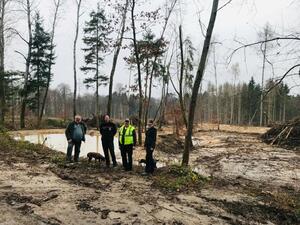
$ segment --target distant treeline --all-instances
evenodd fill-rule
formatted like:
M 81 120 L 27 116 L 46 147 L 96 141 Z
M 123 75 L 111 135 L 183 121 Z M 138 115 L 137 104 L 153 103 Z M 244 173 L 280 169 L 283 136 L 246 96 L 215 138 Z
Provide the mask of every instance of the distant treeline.
M 242 83 L 235 85 L 227 83 L 218 86 L 218 90 L 212 83 L 208 84 L 207 90 L 200 94 L 198 105 L 198 111 L 197 115 L 199 120 L 206 122 L 213 121 L 219 121 L 224 124 L 253 125 L 259 125 L 260 121 L 260 111 L 261 95 L 263 91 L 263 115 L 263 125 L 269 125 L 286 121 L 294 118 L 300 116 L 300 96 L 289 95 L 289 86 L 283 83 L 276 85 L 274 81 L 270 80 L 268 81 L 264 90 L 262 90 L 261 85 L 256 83 L 253 78 L 247 83 Z
M 209 122 L 227 124 L 250 125 L 259 125 L 260 118 L 261 86 L 252 79 L 247 83 L 242 83 L 235 85 L 227 83 L 220 85 L 216 88 L 213 84 L 209 83 L 206 90 L 202 90 L 199 96 L 197 105 L 196 118 L 196 122 Z M 300 95 L 295 96 L 289 95 L 289 88 L 286 84 L 282 83 L 276 86 L 273 81 L 268 81 L 264 91 L 265 95 L 263 102 L 263 124 L 268 125 L 285 121 L 290 120 L 300 115 Z M 61 84 L 56 89 L 50 89 L 47 98 L 44 113 L 44 117 L 53 118 L 59 118 L 67 120 L 73 117 L 72 103 L 73 99 L 72 92 L 69 86 L 65 84 Z M 168 93 L 163 102 L 166 106 L 162 107 L 162 100 L 157 98 L 151 98 L 149 110 L 149 118 L 154 118 L 158 121 L 163 122 L 184 124 L 181 118 L 180 108 L 176 94 Z M 135 94 L 128 95 L 126 88 L 119 88 L 119 90 L 113 93 L 111 117 L 115 119 L 123 119 L 127 117 L 137 117 L 138 113 L 139 96 Z M 17 79 L 7 89 L 8 91 L 6 101 L 8 105 L 7 122 L 12 123 L 16 126 L 18 126 L 16 118 L 18 117 L 21 105 Z M 95 95 L 91 94 L 78 95 L 78 113 L 85 118 L 89 118 L 93 117 L 95 110 Z M 105 114 L 108 96 L 99 96 L 100 114 Z M 35 116 L 36 112 L 35 105 L 29 103 L 30 107 L 26 113 L 28 118 Z M 189 92 L 185 93 L 185 105 L 189 103 Z

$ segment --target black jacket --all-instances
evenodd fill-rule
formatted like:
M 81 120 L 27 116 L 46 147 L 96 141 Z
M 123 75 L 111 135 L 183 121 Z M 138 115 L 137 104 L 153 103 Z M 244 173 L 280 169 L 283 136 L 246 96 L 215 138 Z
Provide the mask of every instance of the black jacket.
M 65 131 L 65 135 L 67 139 L 67 140 L 71 140 L 73 137 L 74 127 L 75 123 L 74 121 L 70 123 L 67 127 Z M 85 141 L 85 135 L 87 130 L 86 125 L 82 122 L 78 123 L 81 125 L 82 133 L 83 131 L 83 136 L 82 141 Z
M 106 123 L 106 122 L 102 123 L 101 122 L 100 129 L 100 133 L 102 136 L 102 140 L 109 141 L 113 140 L 114 137 L 117 132 L 117 129 L 115 124 L 111 122 Z
M 153 127 L 150 127 L 146 132 L 146 136 L 145 140 L 144 147 L 153 148 L 154 150 L 156 143 L 157 129 Z

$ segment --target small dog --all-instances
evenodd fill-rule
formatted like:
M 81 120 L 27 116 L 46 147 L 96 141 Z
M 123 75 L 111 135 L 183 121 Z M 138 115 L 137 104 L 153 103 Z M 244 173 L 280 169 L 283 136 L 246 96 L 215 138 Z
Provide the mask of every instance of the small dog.
M 154 168 L 156 169 L 158 167 L 156 165 L 159 160 L 157 160 L 153 159 Z M 139 164 L 146 164 L 146 159 L 140 159 L 139 162 Z
M 94 161 L 99 160 L 99 162 L 104 161 L 105 161 L 105 157 L 103 156 L 99 153 L 94 152 L 90 152 L 87 154 L 88 160 L 90 163 L 93 158 L 96 160 Z

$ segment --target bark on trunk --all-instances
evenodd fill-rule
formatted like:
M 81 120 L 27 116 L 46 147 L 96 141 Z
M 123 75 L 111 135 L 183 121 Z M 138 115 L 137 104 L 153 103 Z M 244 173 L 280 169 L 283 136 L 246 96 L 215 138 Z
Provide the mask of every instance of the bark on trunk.
M 189 162 L 189 153 L 191 148 L 190 141 L 192 137 L 194 121 L 195 112 L 197 100 L 200 84 L 202 80 L 205 68 L 207 56 L 209 51 L 210 43 L 213 30 L 217 14 L 219 0 L 214 0 L 213 3 L 210 19 L 207 31 L 201 56 L 201 59 L 198 67 L 194 85 L 193 87 L 190 105 L 189 110 L 188 125 L 187 132 L 185 140 L 184 151 L 183 155 L 182 164 L 183 166 L 187 166 Z
M 5 115 L 6 106 L 5 97 L 5 79 L 4 60 L 4 51 L 5 47 L 4 32 L 4 21 L 5 11 L 6 1 L 4 0 L 2 0 L 0 4 L 1 4 L 0 7 L 1 12 L 0 13 L 0 125 L 4 125 Z
M 266 55 L 266 48 L 267 42 L 265 42 L 264 45 L 263 55 L 263 59 L 262 76 L 262 80 L 261 85 L 262 91 L 261 89 L 260 108 L 260 126 L 263 126 L 264 124 L 263 118 L 264 102 L 264 77 L 265 71 Z M 267 38 L 266 33 L 265 35 L 265 41 Z
M 139 54 L 136 37 L 136 31 L 134 14 L 135 6 L 135 0 L 132 0 L 131 15 L 132 26 L 133 38 L 134 49 L 137 66 L 138 72 L 138 78 L 139 96 L 139 106 L 138 125 L 138 141 L 139 145 L 142 145 L 142 119 L 143 101 L 142 85 L 141 76 L 141 72 L 140 63 Z
M 187 124 L 186 111 L 183 94 L 183 85 L 184 67 L 184 57 L 183 48 L 182 31 L 182 27 L 180 24 L 179 29 L 179 33 L 180 49 L 180 53 L 181 65 L 180 72 L 179 89 L 179 99 L 181 111 L 183 121 L 186 128 L 187 128 Z
M 25 115 L 27 102 L 28 90 L 28 81 L 30 74 L 30 66 L 32 51 L 32 35 L 31 12 L 31 7 L 30 0 L 27 0 L 26 3 L 27 24 L 28 30 L 28 43 L 27 41 L 28 48 L 26 62 L 25 74 L 24 79 L 24 83 L 22 101 L 21 105 L 20 122 L 20 126 L 21 128 L 25 128 Z
M 74 38 L 73 49 L 73 63 L 74 81 L 74 85 L 73 102 L 73 117 L 74 115 L 74 118 L 77 113 L 76 105 L 77 93 L 77 61 L 76 52 L 78 36 L 79 29 L 79 25 L 80 9 L 82 0 L 79 0 L 77 3 L 76 23 L 75 40 Z
M 112 67 L 110 75 L 109 90 L 108 100 L 107 107 L 107 115 L 110 115 L 111 113 L 112 98 L 113 90 L 113 81 L 116 68 L 119 54 L 122 46 L 123 38 L 126 26 L 126 21 L 127 13 L 129 2 L 129 0 L 126 0 L 125 6 L 124 8 L 124 12 L 122 20 L 122 24 L 120 33 L 120 37 L 116 46 L 115 52 L 114 53 Z

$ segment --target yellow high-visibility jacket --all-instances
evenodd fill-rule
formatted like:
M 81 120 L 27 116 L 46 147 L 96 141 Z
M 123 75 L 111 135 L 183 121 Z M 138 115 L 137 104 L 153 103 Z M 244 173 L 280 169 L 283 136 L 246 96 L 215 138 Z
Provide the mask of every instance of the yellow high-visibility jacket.
M 129 125 L 126 130 L 124 139 L 124 143 L 121 142 L 123 142 L 122 138 L 124 131 L 125 126 L 123 124 L 123 126 L 119 128 L 119 140 L 120 144 L 125 145 L 132 145 L 136 144 L 134 142 L 134 136 L 135 128 L 133 126 Z

